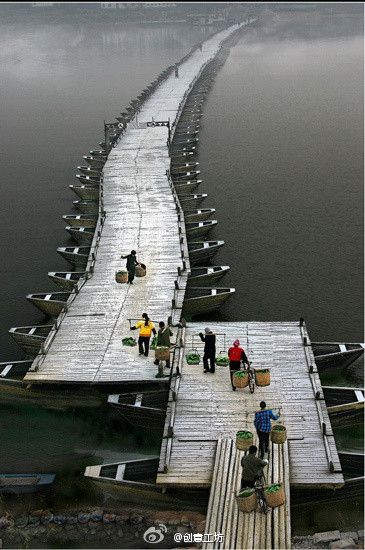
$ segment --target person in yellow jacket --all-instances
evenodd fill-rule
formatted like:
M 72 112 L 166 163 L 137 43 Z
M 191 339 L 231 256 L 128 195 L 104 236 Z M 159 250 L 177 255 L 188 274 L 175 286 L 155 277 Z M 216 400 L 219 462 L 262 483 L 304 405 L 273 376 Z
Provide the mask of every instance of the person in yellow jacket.
M 149 349 L 150 339 L 152 333 L 156 336 L 156 330 L 153 322 L 148 317 L 147 313 L 142 313 L 142 320 L 138 321 L 135 326 L 131 327 L 131 330 L 139 329 L 139 336 L 138 340 L 139 352 L 140 355 L 144 355 L 147 357 L 149 353 Z

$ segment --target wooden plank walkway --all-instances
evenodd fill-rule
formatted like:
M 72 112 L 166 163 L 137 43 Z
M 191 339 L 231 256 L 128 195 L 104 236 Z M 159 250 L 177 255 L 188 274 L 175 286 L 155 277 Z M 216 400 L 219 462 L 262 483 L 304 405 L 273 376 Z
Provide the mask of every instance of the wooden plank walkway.
M 128 382 L 155 381 L 156 369 L 152 360 L 138 356 L 138 349 L 122 347 L 121 339 L 130 335 L 128 318 L 138 318 L 145 310 L 155 321 L 166 320 L 172 313 L 172 300 L 174 296 L 174 281 L 178 278 L 177 268 L 183 268 L 176 206 L 166 174 L 169 164 L 166 127 L 147 127 L 146 123 L 154 119 L 174 122 L 179 115 L 180 105 L 205 64 L 217 54 L 221 42 L 238 26 L 234 26 L 215 35 L 204 43 L 203 51 L 196 50 L 179 68 L 179 79 L 172 75 L 159 86 L 130 124 L 116 147 L 112 149 L 104 168 L 103 196 L 106 215 L 98 248 L 93 276 L 85 283 L 69 308 L 46 354 L 36 359 L 33 370 L 24 377 L 26 382 Z M 136 249 L 140 260 L 147 265 L 147 276 L 143 279 L 135 279 L 133 286 L 117 284 L 114 278 L 117 269 L 126 266 L 119 256 L 129 253 L 131 249 Z M 184 288 L 185 271 L 180 280 L 180 287 Z
M 269 457 L 269 465 L 264 469 L 265 479 L 267 484 L 282 482 L 285 490 L 286 501 L 284 505 L 274 509 L 270 509 L 266 515 L 257 510 L 250 513 L 243 513 L 238 508 L 235 496 L 240 489 L 241 471 L 241 459 L 245 453 L 235 449 L 235 443 L 231 438 L 217 440 L 213 475 L 206 520 L 205 533 L 211 535 L 221 533 L 223 540 L 204 541 L 202 548 L 208 550 L 215 549 L 291 549 L 290 500 L 290 494 L 288 456 L 288 444 L 272 446 Z
M 287 428 L 290 466 L 290 484 L 304 486 L 341 486 L 344 482 L 336 447 L 325 405 L 318 375 L 314 373 L 320 399 L 316 400 L 311 376 L 308 370 L 306 355 L 311 348 L 303 346 L 302 334 L 298 322 L 245 322 L 227 323 L 210 322 L 205 324 L 189 323 L 186 328 L 185 353 L 192 347 L 197 348 L 202 356 L 203 344 L 196 335 L 207 325 L 217 334 L 217 352 L 226 349 L 237 337 L 246 350 L 252 365 L 271 368 L 271 384 L 267 387 L 256 388 L 254 394 L 250 394 L 248 389 L 232 391 L 227 367 L 217 367 L 214 375 L 209 373 L 204 374 L 202 365 L 192 366 L 182 361 L 182 370 L 177 397 L 169 406 L 174 408 L 174 422 L 165 426 L 165 441 L 161 450 L 160 467 L 156 482 L 166 486 L 209 487 L 212 482 L 216 444 L 218 439 L 235 437 L 236 432 L 251 423 L 261 400 L 265 400 L 268 406 L 276 410 L 281 406 Z M 327 436 L 323 437 L 321 419 L 326 423 Z M 330 472 L 330 459 L 336 471 Z M 226 334 L 226 342 L 221 334 Z

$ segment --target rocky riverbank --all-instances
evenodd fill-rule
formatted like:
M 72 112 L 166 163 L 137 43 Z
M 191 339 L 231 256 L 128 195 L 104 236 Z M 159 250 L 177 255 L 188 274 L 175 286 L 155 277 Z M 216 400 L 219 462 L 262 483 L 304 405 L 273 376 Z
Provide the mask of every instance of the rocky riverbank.
M 292 538 L 292 548 L 295 549 L 348 549 L 364 549 L 364 530 L 341 532 L 337 530 L 324 532 L 316 533 L 311 536 L 296 536 Z

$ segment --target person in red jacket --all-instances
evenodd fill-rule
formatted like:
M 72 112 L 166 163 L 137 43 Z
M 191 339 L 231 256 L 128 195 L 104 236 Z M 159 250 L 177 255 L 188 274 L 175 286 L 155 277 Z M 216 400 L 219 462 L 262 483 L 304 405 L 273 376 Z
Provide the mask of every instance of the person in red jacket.
M 233 343 L 233 347 L 230 347 L 228 351 L 228 356 L 230 360 L 230 373 L 231 383 L 233 391 L 237 389 L 233 384 L 233 378 L 234 372 L 240 370 L 241 360 L 243 365 L 245 364 L 249 367 L 249 362 L 244 349 L 240 346 L 240 342 L 237 338 Z

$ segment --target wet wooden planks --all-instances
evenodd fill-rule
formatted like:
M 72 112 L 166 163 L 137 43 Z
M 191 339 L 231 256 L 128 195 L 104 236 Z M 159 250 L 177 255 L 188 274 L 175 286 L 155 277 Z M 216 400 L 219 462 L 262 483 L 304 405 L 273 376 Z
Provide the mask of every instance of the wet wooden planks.
M 272 446 L 269 457 L 269 464 L 264 470 L 266 484 L 274 483 L 280 481 L 284 487 L 286 498 L 285 504 L 278 508 L 270 509 L 266 515 L 257 510 L 250 513 L 243 513 L 238 508 L 235 496 L 240 489 L 241 471 L 241 459 L 245 453 L 236 449 L 234 440 L 228 438 L 217 440 L 212 482 L 206 520 L 205 533 L 210 535 L 221 534 L 220 538 L 216 536 L 212 541 L 203 542 L 203 549 L 209 550 L 216 549 L 267 549 L 276 548 L 287 549 L 291 548 L 290 503 L 289 469 L 287 444 Z
M 157 482 L 167 486 L 211 486 L 216 441 L 221 438 L 234 438 L 236 431 L 251 423 L 261 400 L 265 400 L 268 406 L 276 410 L 280 407 L 288 433 L 288 440 L 290 468 L 290 483 L 294 485 L 322 485 L 339 486 L 343 484 L 343 474 L 330 472 L 313 390 L 307 367 L 298 323 L 257 323 L 253 322 L 221 323 L 209 322 L 209 326 L 217 335 L 217 352 L 228 348 L 237 337 L 245 349 L 253 366 L 271 367 L 271 386 L 254 389 L 255 393 L 251 395 L 248 389 L 232 391 L 230 383 L 228 367 L 217 367 L 214 375 L 208 373 L 204 374 L 202 364 L 195 366 L 183 364 L 180 385 L 176 403 L 176 412 L 167 471 L 158 473 Z M 189 323 L 186 330 L 185 353 L 195 347 L 203 356 L 203 344 L 196 335 L 204 330 L 205 324 Z M 328 420 L 328 439 L 333 459 L 337 463 L 338 457 L 335 443 Z M 328 419 L 324 401 L 320 401 L 323 414 Z M 161 464 L 164 459 L 161 452 Z
M 206 62 L 218 52 L 220 44 L 236 27 L 232 27 L 217 34 L 204 43 L 203 52 L 195 51 L 179 68 L 179 78 L 171 76 L 158 87 L 126 130 L 116 147 L 112 150 L 104 167 L 103 197 L 106 216 L 96 258 L 94 274 L 85 284 L 71 305 L 47 353 L 40 362 L 37 371 L 29 372 L 24 379 L 29 382 L 115 382 L 156 381 L 156 369 L 151 358 L 139 357 L 138 349 L 122 347 L 122 337 L 130 335 L 128 318 L 138 318 L 146 311 L 154 321 L 166 320 L 172 313 L 172 300 L 174 296 L 174 282 L 177 278 L 177 269 L 183 267 L 178 229 L 178 220 L 176 207 L 166 174 L 170 162 L 167 145 L 168 132 L 166 127 L 147 128 L 146 122 L 153 120 L 169 120 L 173 123 L 178 116 L 181 103 Z M 117 284 L 114 279 L 116 270 L 125 267 L 125 260 L 121 260 L 119 256 L 128 254 L 133 248 L 137 250 L 139 260 L 147 265 L 147 276 L 141 280 L 136 278 L 132 286 Z M 181 278 L 187 277 L 186 271 Z

